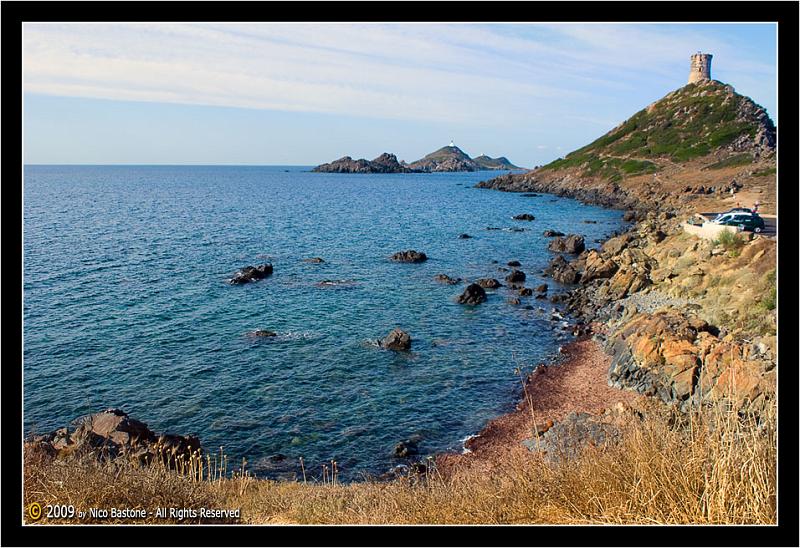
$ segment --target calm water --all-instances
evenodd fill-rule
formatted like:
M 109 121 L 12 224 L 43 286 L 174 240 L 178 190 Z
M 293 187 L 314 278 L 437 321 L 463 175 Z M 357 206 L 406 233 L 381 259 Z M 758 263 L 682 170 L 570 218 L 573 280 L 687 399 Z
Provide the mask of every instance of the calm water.
M 465 286 L 445 286 L 431 280 L 437 272 L 464 278 L 505 276 L 496 269 L 513 258 L 520 261 L 532 287 L 546 280 L 538 276 L 551 257 L 541 232 L 546 228 L 585 234 L 587 245 L 621 227 L 620 213 L 546 195 L 534 197 L 470 188 L 495 173 L 364 175 L 318 174 L 296 167 L 162 167 L 27 166 L 24 174 L 24 417 L 27 432 L 51 430 L 80 415 L 113 406 L 123 408 L 158 432 L 197 433 L 207 448 L 223 447 L 234 461 L 246 456 L 253 470 L 272 477 L 293 469 L 300 455 L 315 474 L 324 460 L 336 459 L 345 478 L 385 471 L 398 461 L 390 456 L 395 442 L 414 434 L 422 435 L 422 454 L 461 449 L 462 439 L 478 430 L 490 419 L 513 407 L 519 392 L 518 364 L 529 367 L 550 357 L 565 339 L 551 328 L 550 302 L 523 298 L 534 310 L 506 304 L 506 289 L 488 291 L 490 301 L 474 308 L 456 304 L 453 299 Z M 252 285 L 232 286 L 225 282 L 239 267 L 270 261 L 275 275 Z M 369 343 L 397 326 L 409 331 L 414 341 L 410 353 L 386 352 Z M 397 264 L 386 259 L 392 252 L 412 248 L 426 252 L 430 260 L 421 264 Z M 276 339 L 254 339 L 246 334 L 258 328 L 279 332 Z M 537 216 L 534 222 L 516 222 L 510 216 L 527 211 Z M 525 232 L 487 231 L 486 226 L 528 228 Z M 321 288 L 314 284 L 324 280 L 347 280 L 351 283 Z M 325 264 L 307 264 L 301 259 L 322 256 Z M 282 463 L 268 457 L 278 453 L 288 456 Z M 465 231 L 475 238 L 457 239 Z

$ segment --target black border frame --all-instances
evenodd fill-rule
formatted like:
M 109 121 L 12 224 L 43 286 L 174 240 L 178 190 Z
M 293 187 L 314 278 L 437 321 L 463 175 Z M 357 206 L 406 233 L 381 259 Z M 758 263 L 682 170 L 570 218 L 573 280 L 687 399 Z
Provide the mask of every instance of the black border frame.
M 6 115 L 1 128 L 7 144 L 3 149 L 3 218 L 8 221 L 3 238 L 3 253 L 9 265 L 2 280 L 6 367 L 2 367 L 2 468 L 4 513 L 0 516 L 6 545 L 144 545 L 152 542 L 175 545 L 295 545 L 396 546 L 421 543 L 474 546 L 507 545 L 543 545 L 656 546 L 702 545 L 717 546 L 800 545 L 798 526 L 798 403 L 797 347 L 787 341 L 797 341 L 796 314 L 790 300 L 797 277 L 798 237 L 789 222 L 778 243 L 779 263 L 779 322 L 780 356 L 786 365 L 779 370 L 779 499 L 778 526 L 424 526 L 310 526 L 262 529 L 270 526 L 223 526 L 219 527 L 126 525 L 22 526 L 21 444 L 23 437 L 21 414 L 22 314 L 22 66 L 22 23 L 48 21 L 396 21 L 471 21 L 568 22 L 597 21 L 620 22 L 652 21 L 659 22 L 778 22 L 779 97 L 784 98 L 778 114 L 779 150 L 778 190 L 780 219 L 791 220 L 798 186 L 797 98 L 798 86 L 797 35 L 800 4 L 793 2 L 649 2 L 495 2 L 491 3 L 411 2 L 30 2 L 7 2 L 2 3 L 2 72 L 7 83 L 1 102 Z M 84 527 L 100 528 L 86 536 Z M 447 536 L 427 536 L 435 531 Z

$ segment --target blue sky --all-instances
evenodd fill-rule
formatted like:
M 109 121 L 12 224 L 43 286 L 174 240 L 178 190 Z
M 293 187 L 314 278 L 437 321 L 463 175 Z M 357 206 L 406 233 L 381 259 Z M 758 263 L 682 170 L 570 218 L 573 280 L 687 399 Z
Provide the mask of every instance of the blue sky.
M 776 78 L 776 32 L 774 24 L 558 24 L 504 25 L 462 24 L 24 24 L 24 162 L 29 163 L 110 164 L 248 164 L 313 165 L 345 156 L 373 158 L 386 151 L 410 162 L 454 140 L 467 154 L 505 155 L 516 164 L 530 167 L 548 162 L 593 140 L 652 102 L 687 82 L 690 55 L 697 51 L 713 53 L 712 77 L 727 83 L 765 107 L 774 121 L 777 113 Z

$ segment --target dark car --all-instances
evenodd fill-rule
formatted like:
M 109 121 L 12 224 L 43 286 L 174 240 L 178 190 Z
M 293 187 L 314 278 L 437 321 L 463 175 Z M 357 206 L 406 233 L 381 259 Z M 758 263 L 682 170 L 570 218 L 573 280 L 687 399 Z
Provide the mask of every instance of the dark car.
M 749 230 L 758 233 L 764 230 L 765 226 L 764 220 L 758 215 L 753 213 L 737 212 L 733 212 L 721 216 L 716 222 L 717 224 L 729 226 L 736 226 L 741 227 L 742 230 Z

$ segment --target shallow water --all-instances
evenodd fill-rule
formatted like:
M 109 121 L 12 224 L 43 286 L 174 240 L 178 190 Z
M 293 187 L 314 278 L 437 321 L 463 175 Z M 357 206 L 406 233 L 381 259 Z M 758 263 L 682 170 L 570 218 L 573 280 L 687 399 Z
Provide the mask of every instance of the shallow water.
M 514 405 L 521 381 L 515 367 L 530 367 L 550 357 L 567 338 L 552 329 L 549 301 L 521 298 L 532 310 L 506 304 L 507 289 L 487 290 L 489 301 L 473 308 L 453 302 L 464 287 L 434 283 L 437 272 L 468 279 L 506 276 L 497 267 L 518 259 L 531 287 L 551 281 L 538 275 L 552 257 L 541 231 L 547 228 L 584 234 L 588 246 L 622 226 L 621 213 L 547 195 L 533 197 L 471 188 L 496 173 L 358 175 L 309 173 L 307 167 L 26 166 L 24 194 L 24 411 L 26 433 L 52 430 L 80 415 L 119 406 L 158 432 L 197 433 L 206 448 L 223 447 L 233 463 L 246 456 L 255 472 L 271 477 L 294 470 L 301 455 L 313 475 L 324 461 L 336 460 L 343 479 L 384 472 L 399 461 L 391 456 L 395 442 L 419 433 L 421 454 L 460 449 L 462 440 Z M 231 286 L 225 282 L 240 267 L 265 262 L 274 264 L 274 275 L 251 285 Z M 372 343 L 398 325 L 413 336 L 411 352 L 383 351 Z M 411 248 L 426 252 L 430 260 L 420 264 L 398 264 L 387 259 L 393 252 Z M 278 338 L 257 338 L 246 335 L 257 328 L 276 331 Z M 513 221 L 511 216 L 527 212 L 537 216 L 533 222 Z M 326 263 L 310 264 L 301 259 L 320 256 Z M 485 229 L 523 227 L 523 232 Z M 268 458 L 276 453 L 287 456 L 283 462 Z M 464 231 L 474 238 L 458 239 Z

